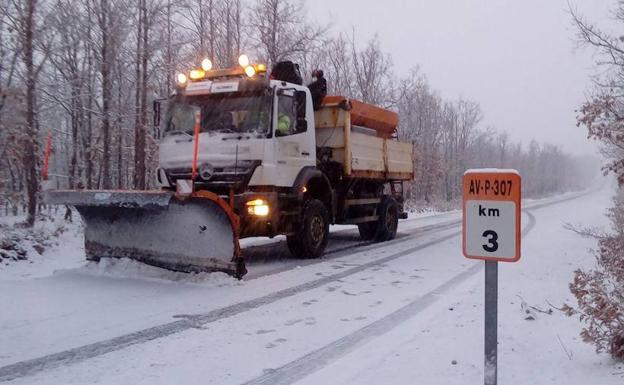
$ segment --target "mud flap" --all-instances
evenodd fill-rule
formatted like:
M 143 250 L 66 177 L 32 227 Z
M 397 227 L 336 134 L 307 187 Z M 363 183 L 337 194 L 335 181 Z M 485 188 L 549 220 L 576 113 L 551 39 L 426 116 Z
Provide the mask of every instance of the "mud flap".
M 238 219 L 223 200 L 214 194 L 207 192 L 200 192 L 182 200 L 169 192 L 96 191 L 49 191 L 46 197 L 48 202 L 54 204 L 67 204 L 75 206 L 83 218 L 85 225 L 85 248 L 87 259 L 97 261 L 102 258 L 130 258 L 148 264 L 176 271 L 189 272 L 222 271 L 240 278 L 246 273 L 238 244 Z

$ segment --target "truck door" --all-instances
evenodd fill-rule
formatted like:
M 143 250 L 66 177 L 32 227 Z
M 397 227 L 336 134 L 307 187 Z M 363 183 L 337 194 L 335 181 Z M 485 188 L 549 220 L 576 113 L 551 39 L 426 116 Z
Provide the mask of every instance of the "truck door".
M 274 121 L 274 131 L 276 147 L 277 186 L 292 186 L 301 169 L 306 166 L 314 166 L 316 162 L 316 153 L 313 118 L 309 118 L 312 112 L 312 106 L 308 91 L 291 89 L 278 89 L 277 94 L 276 113 Z

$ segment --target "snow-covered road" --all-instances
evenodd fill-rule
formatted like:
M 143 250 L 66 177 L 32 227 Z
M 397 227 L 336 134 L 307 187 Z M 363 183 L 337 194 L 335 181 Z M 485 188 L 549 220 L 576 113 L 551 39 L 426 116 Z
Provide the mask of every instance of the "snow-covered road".
M 242 283 L 220 274 L 203 276 L 195 282 L 145 278 L 159 275 L 158 271 L 126 262 L 127 277 L 120 277 L 121 261 L 112 266 L 91 266 L 68 269 L 38 279 L 0 279 L 0 380 L 22 383 L 68 383 L 140 384 L 201 383 L 206 384 L 277 383 L 391 383 L 458 384 L 482 382 L 482 312 L 483 290 L 482 263 L 462 258 L 459 243 L 459 212 L 403 221 L 397 240 L 383 244 L 362 244 L 351 227 L 334 230 L 330 253 L 322 261 L 294 261 L 284 257 L 284 241 L 244 241 L 251 274 Z M 605 189 L 585 195 L 572 194 L 556 204 L 557 199 L 529 203 L 523 216 L 524 238 L 522 260 L 517 264 L 500 266 L 499 332 L 500 346 L 499 371 L 501 383 L 533 384 L 540 383 L 622 383 L 622 377 L 611 373 L 622 370 L 580 342 L 578 320 L 539 313 L 535 321 L 527 321 L 520 309 L 521 299 L 544 308 L 546 299 L 557 306 L 572 297 L 566 288 L 575 268 L 593 263 L 588 248 L 595 244 L 561 227 L 566 222 L 603 226 L 611 189 Z

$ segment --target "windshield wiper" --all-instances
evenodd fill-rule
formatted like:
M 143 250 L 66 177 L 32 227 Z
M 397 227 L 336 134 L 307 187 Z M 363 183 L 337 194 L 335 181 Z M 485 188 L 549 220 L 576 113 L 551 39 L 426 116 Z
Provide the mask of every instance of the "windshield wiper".
M 236 135 L 238 136 L 226 136 L 222 137 L 222 140 L 226 141 L 227 140 L 242 140 L 244 138 L 249 139 L 249 137 L 246 137 L 241 134 Z

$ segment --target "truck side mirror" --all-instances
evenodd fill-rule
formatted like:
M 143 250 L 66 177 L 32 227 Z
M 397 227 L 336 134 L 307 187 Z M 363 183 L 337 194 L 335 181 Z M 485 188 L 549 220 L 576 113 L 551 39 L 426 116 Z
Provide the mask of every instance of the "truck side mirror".
M 297 120 L 304 119 L 306 118 L 306 106 L 307 96 L 305 91 L 296 91 L 295 94 L 295 104 L 296 114 Z
M 296 132 L 299 133 L 307 131 L 306 109 L 307 103 L 307 95 L 305 91 L 295 91 L 295 104 L 296 126 Z

